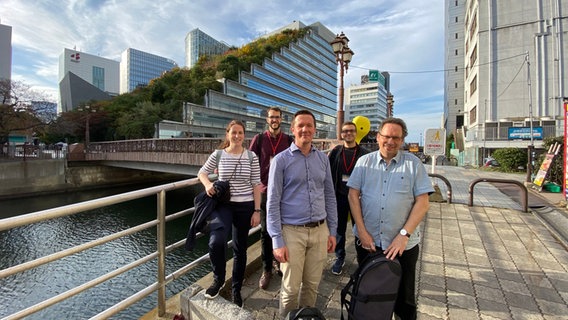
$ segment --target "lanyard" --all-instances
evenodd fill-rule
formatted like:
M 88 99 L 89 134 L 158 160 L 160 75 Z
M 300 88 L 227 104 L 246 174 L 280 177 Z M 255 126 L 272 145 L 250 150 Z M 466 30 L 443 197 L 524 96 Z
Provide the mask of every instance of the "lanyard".
M 278 142 L 277 140 L 276 145 L 273 145 L 270 133 L 267 130 L 266 134 L 270 143 L 272 149 L 272 153 L 271 156 L 275 156 L 276 154 L 277 149 L 280 143 L 282 137 L 282 133 L 281 131 L 278 137 Z
M 358 147 L 356 146 L 350 163 L 348 167 L 347 164 L 345 157 L 345 148 L 342 149 L 343 164 L 345 171 L 346 174 L 349 173 L 349 172 L 354 165 L 355 163 L 355 159 Z

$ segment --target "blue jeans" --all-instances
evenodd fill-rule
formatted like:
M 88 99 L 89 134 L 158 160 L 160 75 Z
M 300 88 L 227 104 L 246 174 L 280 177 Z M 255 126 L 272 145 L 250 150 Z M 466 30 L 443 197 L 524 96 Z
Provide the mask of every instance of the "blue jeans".
M 226 275 L 226 260 L 227 242 L 230 234 L 232 234 L 233 246 L 233 255 L 234 261 L 232 275 L 232 290 L 240 292 L 244 278 L 246 266 L 248 241 L 248 233 L 251 227 L 250 223 L 254 208 L 254 201 L 248 202 L 231 202 L 228 204 L 219 204 L 211 215 L 209 246 L 209 252 L 215 280 L 224 282 Z

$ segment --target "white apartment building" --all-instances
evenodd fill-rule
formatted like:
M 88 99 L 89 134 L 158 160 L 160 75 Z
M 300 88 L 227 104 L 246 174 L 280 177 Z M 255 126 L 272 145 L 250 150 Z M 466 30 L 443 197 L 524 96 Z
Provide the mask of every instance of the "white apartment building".
M 357 116 L 364 116 L 368 118 L 371 124 L 370 130 L 372 135 L 377 132 L 379 125 L 387 116 L 387 95 L 389 91 L 389 87 L 390 75 L 386 72 L 380 73 L 373 69 L 370 73 L 374 71 L 376 76 L 369 79 L 369 75 L 365 75 L 361 76 L 361 84 L 357 85 L 351 85 L 345 89 L 345 121 L 351 121 Z
M 458 128 L 457 144 L 463 148 L 463 163 L 478 165 L 482 159 L 496 149 L 508 147 L 527 148 L 530 144 L 538 148 L 542 145 L 542 138 L 563 135 L 563 97 L 568 95 L 568 79 L 566 71 L 568 49 L 564 34 L 568 28 L 568 21 L 564 15 L 568 10 L 568 2 L 557 0 L 544 1 L 526 0 L 510 0 L 490 1 L 466 0 L 465 5 L 464 16 L 455 15 L 454 20 L 463 23 L 463 46 L 464 54 L 462 67 L 464 68 L 463 89 L 463 108 L 464 124 L 462 128 Z M 455 5 L 455 1 L 446 1 L 446 5 Z

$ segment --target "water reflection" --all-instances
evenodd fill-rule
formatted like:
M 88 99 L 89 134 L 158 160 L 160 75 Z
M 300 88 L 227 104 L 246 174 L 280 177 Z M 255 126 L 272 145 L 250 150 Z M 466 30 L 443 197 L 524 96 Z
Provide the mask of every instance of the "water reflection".
M 59 294 L 133 261 L 156 250 L 156 228 L 151 228 L 138 233 L 11 277 L 0 280 L 0 317 L 19 311 L 54 295 Z M 154 219 L 156 215 L 156 197 L 153 196 L 62 218 L 17 228 L 0 233 L 0 270 L 5 268 L 120 231 Z M 91 317 L 156 281 L 157 263 L 153 261 L 72 298 L 26 318 L 31 319 L 45 319 L 66 318 L 83 319 Z M 6 201 L 0 201 L 0 214 L 2 218 L 134 190 L 130 188 L 118 188 L 113 190 L 97 190 Z M 168 214 L 193 206 L 192 198 L 203 187 L 195 186 L 186 189 L 167 192 L 166 210 Z M 206 244 L 201 240 L 196 250 L 190 253 L 182 249 L 167 255 L 166 274 L 171 273 L 206 252 Z M 209 272 L 209 264 L 205 265 L 167 286 L 167 296 L 176 294 Z M 116 316 L 115 319 L 136 319 L 157 305 L 156 293 Z M 190 218 L 186 217 L 166 224 L 167 245 L 185 238 Z

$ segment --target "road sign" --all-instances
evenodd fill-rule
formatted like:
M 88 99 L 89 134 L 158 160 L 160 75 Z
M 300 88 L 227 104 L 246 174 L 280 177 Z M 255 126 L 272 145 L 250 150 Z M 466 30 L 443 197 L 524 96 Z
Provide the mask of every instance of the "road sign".
M 424 154 L 432 156 L 445 155 L 445 151 L 446 139 L 445 129 L 439 128 L 431 128 L 425 130 L 424 135 L 425 139 L 424 140 Z

